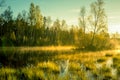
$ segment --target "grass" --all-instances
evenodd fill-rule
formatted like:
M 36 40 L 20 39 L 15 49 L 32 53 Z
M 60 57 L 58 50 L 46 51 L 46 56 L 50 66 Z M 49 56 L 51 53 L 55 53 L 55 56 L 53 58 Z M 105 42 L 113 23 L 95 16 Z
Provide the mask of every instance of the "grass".
M 73 80 L 81 80 L 79 79 L 86 80 L 92 80 L 92 78 L 97 79 L 99 79 L 98 78 L 102 80 L 105 79 L 107 80 L 112 79 L 117 80 L 118 76 L 120 76 L 120 64 L 119 66 L 120 61 L 120 57 L 119 53 L 120 53 L 118 50 L 105 51 L 91 52 L 81 52 L 75 51 L 74 52 L 73 47 L 63 47 L 63 49 L 60 45 L 59 47 L 53 47 L 51 48 L 47 47 L 43 48 L 37 47 L 29 47 L 31 48 L 23 47 L 23 50 L 22 47 L 13 48 L 15 47 L 9 48 L 0 48 L 0 80 L 20 80 L 18 79 L 27 80 L 68 80 L 72 79 Z M 116 69 L 116 77 L 114 74 L 113 76 L 111 71 L 113 70 Z M 113 65 L 109 67 L 106 65 L 110 65 L 109 62 Z M 112 61 L 114 62 L 110 62 L 111 61 Z M 60 47 L 60 51 L 59 49 Z
M 75 49 L 75 47 L 73 46 L 46 46 L 42 47 L 37 46 L 33 47 L 1 47 L 0 50 L 8 51 L 13 50 L 19 50 L 24 52 L 25 51 L 63 51 Z
M 114 54 L 106 53 L 106 55 L 104 56 L 108 57 L 112 57 L 113 55 Z

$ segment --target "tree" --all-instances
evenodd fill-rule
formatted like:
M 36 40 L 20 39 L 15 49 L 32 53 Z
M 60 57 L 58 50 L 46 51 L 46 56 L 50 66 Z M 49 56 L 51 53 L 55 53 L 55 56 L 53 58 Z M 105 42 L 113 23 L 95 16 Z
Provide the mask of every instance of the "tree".
M 35 24 L 35 7 L 34 3 L 32 3 L 30 4 L 29 15 L 28 13 L 29 17 L 29 21 L 31 26 L 34 26 Z
M 67 30 L 67 24 L 65 20 L 62 20 L 61 23 L 61 29 L 63 30 Z
M 16 41 L 17 45 L 21 45 L 26 44 L 23 42 L 27 41 L 28 36 L 29 34 L 27 33 L 29 33 L 27 21 L 26 17 L 27 19 L 26 12 L 27 11 L 22 11 L 22 13 L 19 13 L 15 21 L 16 30 L 15 33 L 16 31 L 17 43 Z
M 50 28 L 52 21 L 50 16 L 49 16 L 47 17 L 46 18 L 46 27 L 49 27 Z
M 2 29 L 2 39 L 1 40 L 6 42 L 5 46 L 6 45 L 13 45 L 12 42 L 13 41 L 16 39 L 15 36 L 14 28 L 13 23 L 13 18 L 12 20 L 13 14 L 13 13 L 10 6 L 8 6 L 8 7 L 1 15 L 3 21 L 2 22 L 1 31 Z
M 13 12 L 14 11 L 12 11 L 10 6 L 8 6 L 8 7 L 3 13 L 2 15 L 1 13 L 3 20 L 4 18 L 5 22 L 8 22 L 12 20 Z
M 60 23 L 59 19 L 55 19 L 57 20 L 53 23 L 53 28 L 55 36 L 55 43 L 56 45 L 60 45 L 60 29 L 61 31 L 60 26 L 61 26 Z
M 31 3 L 29 12 L 29 16 L 30 30 L 30 39 L 32 44 L 35 44 L 37 42 L 38 44 L 41 38 L 42 40 L 42 38 L 44 34 L 44 20 L 39 8 L 39 6 L 36 6 L 32 3 Z
M 31 3 L 30 6 L 29 13 L 28 14 L 29 18 L 28 16 L 29 20 L 29 25 L 30 25 L 29 29 L 29 33 L 30 35 L 29 36 L 29 40 L 32 42 L 28 45 L 32 45 L 34 41 L 33 35 L 34 37 L 34 31 L 35 19 L 35 7 L 34 3 Z
M 32 4 L 31 2 L 29 13 L 29 21 L 31 26 L 36 26 L 34 27 L 39 28 L 43 26 L 43 18 L 38 5 L 36 7 L 33 2 Z
M 3 20 L 1 14 L 0 16 L 0 43 L 3 41 L 1 41 L 3 34 L 3 29 L 2 31 L 3 26 L 2 28 L 3 22 Z M 1 8 L 5 5 L 2 5 L 5 3 L 4 0 L 1 0 L 0 3 L 0 10 L 1 12 Z
M 2 22 L 3 20 L 2 25 L 3 26 L 5 27 L 3 27 L 5 31 L 4 32 L 9 34 L 9 32 L 13 29 L 12 25 L 13 27 L 13 23 L 12 16 L 13 18 L 13 13 L 10 6 L 8 6 L 8 8 L 1 14 Z
M 43 28 L 43 17 L 40 11 L 39 6 L 36 6 L 35 13 L 36 26 L 37 29 L 41 28 L 42 26 Z
M 86 21 L 85 16 L 86 18 L 85 14 L 86 16 L 86 11 L 85 7 L 82 7 L 80 11 L 79 24 L 79 25 L 82 29 L 84 32 L 85 34 L 86 28 Z
M 16 27 L 16 34 L 17 40 L 17 44 L 21 44 L 21 41 L 23 41 L 22 38 L 23 34 L 22 36 L 23 32 L 22 27 L 23 26 L 22 23 L 22 15 L 19 13 L 15 22 L 17 23 L 15 23 Z
M 86 21 L 87 23 L 86 18 L 86 11 L 85 7 L 82 7 L 80 11 L 79 24 L 80 29 L 79 32 L 79 47 L 82 48 L 86 46 Z
M 103 0 L 97 0 L 97 1 L 91 4 L 91 16 L 88 18 L 93 31 L 92 37 L 90 42 L 90 46 L 94 46 L 94 42 L 96 34 L 97 34 L 102 31 L 108 32 L 107 31 L 107 20 L 104 7 L 104 3 Z

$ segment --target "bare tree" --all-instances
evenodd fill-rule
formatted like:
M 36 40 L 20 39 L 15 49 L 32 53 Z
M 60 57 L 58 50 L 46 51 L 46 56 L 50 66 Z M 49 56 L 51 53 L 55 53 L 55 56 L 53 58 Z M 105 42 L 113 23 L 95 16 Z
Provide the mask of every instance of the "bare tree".
M 79 24 L 79 25 L 82 29 L 84 32 L 85 34 L 86 28 L 86 20 L 85 19 L 86 11 L 85 7 L 82 7 L 80 11 Z
M 82 35 L 80 40 L 81 40 L 82 40 L 82 44 L 81 41 L 80 42 L 79 46 L 81 43 L 82 47 L 85 47 L 86 41 L 85 42 L 85 37 L 86 33 L 85 35 L 86 31 L 86 21 L 87 23 L 86 18 L 86 11 L 85 7 L 82 7 L 80 11 L 79 24 L 80 29 L 81 28 L 83 34 Z M 79 37 L 80 37 L 80 36 L 79 35 Z
M 107 18 L 105 13 L 104 4 L 103 0 L 97 0 L 97 1 L 91 4 L 91 16 L 89 17 L 89 21 L 92 28 L 92 32 L 93 31 L 91 40 L 90 45 L 94 46 L 95 35 L 100 32 L 103 31 L 107 31 Z

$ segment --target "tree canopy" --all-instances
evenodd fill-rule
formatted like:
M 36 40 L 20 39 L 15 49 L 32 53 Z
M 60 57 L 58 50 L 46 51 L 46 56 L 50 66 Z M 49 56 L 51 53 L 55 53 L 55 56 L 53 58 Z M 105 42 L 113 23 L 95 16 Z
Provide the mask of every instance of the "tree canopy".
M 85 7 L 82 7 L 80 10 L 79 20 L 79 24 L 78 26 L 72 25 L 73 26 L 68 26 L 65 20 L 61 20 L 57 19 L 54 21 L 52 20 L 50 16 L 43 16 L 43 14 L 42 14 L 39 6 L 32 3 L 30 5 L 29 10 L 28 12 L 24 10 L 18 14 L 16 18 L 13 19 L 13 12 L 10 6 L 0 15 L 0 31 L 1 29 L 0 36 L 0 46 L 40 46 L 59 45 L 72 45 L 76 46 L 80 49 L 88 50 L 88 49 L 92 50 L 94 48 L 95 50 L 108 49 L 111 44 L 110 42 L 110 38 L 107 30 L 108 26 L 107 25 L 107 16 L 105 13 L 104 5 L 104 1 L 102 0 L 97 0 L 90 5 L 90 12 L 86 14 L 86 12 L 88 12 Z M 0 8 L 2 5 L 0 1 L 0 3 Z

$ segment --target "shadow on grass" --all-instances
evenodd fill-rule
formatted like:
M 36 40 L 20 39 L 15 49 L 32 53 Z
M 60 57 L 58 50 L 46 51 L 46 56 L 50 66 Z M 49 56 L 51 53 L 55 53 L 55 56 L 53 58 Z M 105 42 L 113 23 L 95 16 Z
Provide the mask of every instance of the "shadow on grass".
M 35 65 L 40 62 L 51 60 L 54 60 L 54 56 L 60 54 L 65 54 L 70 52 L 68 51 L 41 51 L 43 50 L 39 51 L 31 51 L 33 50 L 25 51 L 21 51 L 16 49 L 13 49 L 9 50 L 0 50 L 0 63 L 5 67 L 19 68 L 27 66 L 29 64 Z

